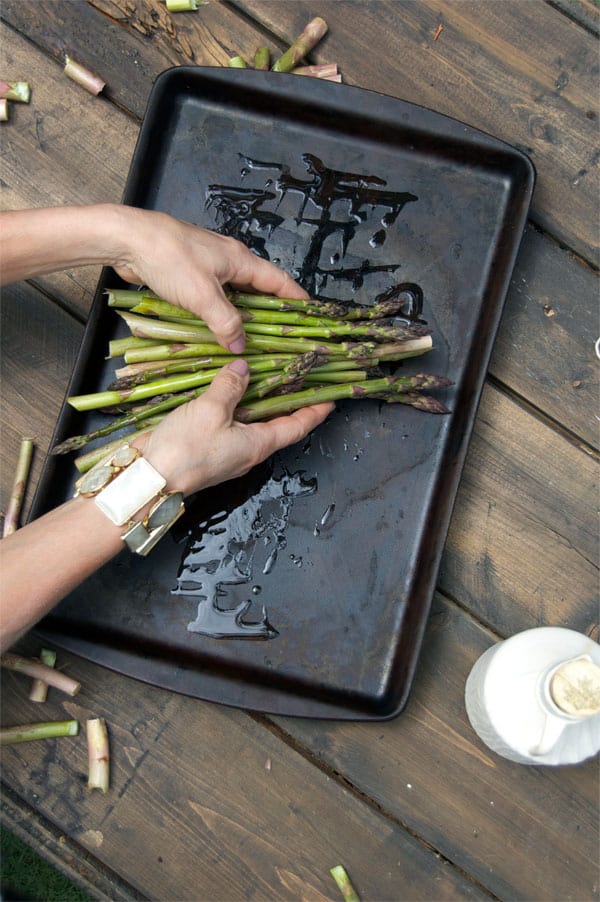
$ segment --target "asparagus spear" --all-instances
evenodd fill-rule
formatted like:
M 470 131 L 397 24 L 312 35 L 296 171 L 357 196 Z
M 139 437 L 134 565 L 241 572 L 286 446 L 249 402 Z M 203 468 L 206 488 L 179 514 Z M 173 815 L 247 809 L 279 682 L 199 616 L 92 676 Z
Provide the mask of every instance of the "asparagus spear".
M 425 374 L 419 374 L 415 376 L 399 377 L 384 377 L 346 384 L 312 388 L 282 396 L 255 401 L 236 409 L 235 418 L 242 422 L 248 423 L 274 416 L 286 414 L 305 406 L 325 401 L 334 401 L 346 398 L 365 398 L 373 395 L 380 396 L 384 392 L 386 401 L 393 393 L 408 392 L 412 389 L 423 388 L 431 389 L 449 386 L 450 382 L 445 377 Z
M 86 434 L 70 437 L 52 448 L 52 454 L 64 454 L 74 450 L 78 450 L 97 438 L 105 437 L 121 429 L 138 424 L 149 418 L 173 409 L 199 396 L 206 390 L 208 386 L 203 386 L 186 392 L 182 392 L 159 401 L 154 401 L 134 412 L 125 415 L 113 421 Z

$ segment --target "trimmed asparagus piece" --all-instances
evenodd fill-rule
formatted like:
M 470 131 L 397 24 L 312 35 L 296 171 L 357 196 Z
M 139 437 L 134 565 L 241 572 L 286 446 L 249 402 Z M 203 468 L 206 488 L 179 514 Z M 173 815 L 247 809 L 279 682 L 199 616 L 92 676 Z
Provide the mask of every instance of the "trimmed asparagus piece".
M 108 734 L 104 718 L 87 719 L 86 729 L 88 752 L 88 789 L 99 789 L 104 793 L 108 792 L 110 779 L 110 756 Z
M 8 82 L 0 81 L 0 98 L 12 101 L 16 101 L 26 103 L 30 103 L 31 91 L 30 86 L 28 82 Z
M 355 890 L 345 869 L 342 865 L 338 865 L 330 869 L 330 872 L 338 887 L 343 896 L 344 902 L 360 902 L 359 897 Z
M 82 65 L 65 54 L 65 61 L 64 74 L 76 82 L 83 87 L 89 92 L 95 95 L 99 94 L 105 86 L 105 82 L 98 76 Z
M 315 17 L 308 24 L 303 31 L 294 41 L 288 49 L 272 66 L 272 71 L 283 72 L 288 72 L 295 68 L 320 41 L 324 36 L 328 29 L 327 23 L 320 17 Z
M 43 680 L 37 677 L 33 679 L 28 698 L 32 701 L 41 703 L 46 702 L 48 690 L 48 684 Z M 40 659 L 41 663 L 50 668 L 54 668 L 56 661 L 56 651 L 43 648 L 40 653 Z
M 3 530 L 3 538 L 13 533 L 17 530 L 26 487 L 30 469 L 33 450 L 33 439 L 25 438 L 21 440 L 15 476 L 10 498 L 4 521 Z
M 60 671 L 54 669 L 34 659 L 29 659 L 10 652 L 6 652 L 0 656 L 0 667 L 21 673 L 28 676 L 41 679 L 49 685 L 54 687 L 73 697 L 78 693 L 81 687 L 80 683 L 72 679 Z
M 66 721 L 45 722 L 0 728 L 0 746 L 36 740 L 70 736 L 77 736 L 79 731 L 79 724 L 77 720 L 64 720 Z

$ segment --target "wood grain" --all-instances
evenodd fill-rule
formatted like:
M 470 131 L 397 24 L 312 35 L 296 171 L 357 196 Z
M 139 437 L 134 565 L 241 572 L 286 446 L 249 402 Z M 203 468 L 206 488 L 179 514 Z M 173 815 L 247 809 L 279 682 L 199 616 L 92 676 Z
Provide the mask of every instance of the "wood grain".
M 363 900 L 484 898 L 487 894 L 409 833 L 346 790 L 246 714 L 214 706 L 132 682 L 62 652 L 58 659 L 83 686 L 77 698 L 63 701 L 55 692 L 46 707 L 49 718 L 103 716 L 108 721 L 111 745 L 111 790 L 106 796 L 88 793 L 85 786 L 86 762 L 85 742 L 81 737 L 8 747 L 3 754 L 3 780 L 104 864 L 125 875 L 134 888 L 149 898 L 222 900 L 302 898 L 308 900 L 339 898 L 328 868 L 344 862 Z M 26 698 L 27 681 L 10 674 L 4 682 L 3 719 L 6 724 L 39 718 L 38 708 Z
M 0 385 L 2 408 L 2 441 L 0 445 L 0 509 L 5 510 L 10 494 L 21 438 L 34 437 L 34 454 L 28 489 L 23 510 L 24 520 L 44 461 L 83 334 L 83 326 L 25 282 L 3 288 L 0 308 L 2 343 L 0 359 Z
M 454 510 L 439 577 L 439 587 L 503 635 L 544 624 L 561 625 L 586 632 L 597 610 L 598 568 L 598 538 L 594 512 L 598 481 L 598 464 L 593 458 L 578 451 L 564 438 L 535 419 L 504 395 L 488 387 L 484 392 Z
M 598 144 L 598 52 L 596 39 L 543 0 L 504 0 L 500 3 L 455 0 L 451 2 L 396 0 L 334 0 L 300 0 L 291 4 L 268 0 L 242 0 L 235 5 L 273 30 L 279 37 L 291 40 L 314 14 L 322 16 L 329 23 L 329 34 L 313 53 L 317 62 L 338 62 L 346 82 L 387 94 L 397 84 L 403 98 L 466 122 L 522 148 L 533 160 L 539 175 L 532 210 L 535 221 L 597 266 L 599 262 L 597 215 L 600 152 Z M 435 40 L 438 25 L 444 28 Z
M 597 892 L 598 770 L 593 761 L 579 767 L 553 768 L 520 766 L 496 756 L 480 741 L 467 720 L 464 705 L 464 684 L 473 663 L 491 643 L 488 634 L 472 620 L 438 596 L 431 616 L 413 695 L 404 714 L 391 723 L 362 725 L 321 724 L 308 720 L 277 719 L 282 730 L 310 749 L 313 754 L 431 844 L 445 856 L 476 877 L 500 899 L 594 899 Z

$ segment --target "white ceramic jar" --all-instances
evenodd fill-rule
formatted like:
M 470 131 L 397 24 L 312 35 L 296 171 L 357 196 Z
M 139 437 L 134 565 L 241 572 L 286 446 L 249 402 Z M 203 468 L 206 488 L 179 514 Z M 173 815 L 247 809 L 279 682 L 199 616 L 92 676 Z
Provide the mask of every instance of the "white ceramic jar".
M 515 762 L 537 765 L 562 765 L 579 763 L 600 752 L 600 645 L 585 635 L 560 627 L 542 627 L 522 632 L 491 647 L 477 661 L 467 679 L 465 691 L 466 710 L 472 726 L 483 742 L 495 752 Z

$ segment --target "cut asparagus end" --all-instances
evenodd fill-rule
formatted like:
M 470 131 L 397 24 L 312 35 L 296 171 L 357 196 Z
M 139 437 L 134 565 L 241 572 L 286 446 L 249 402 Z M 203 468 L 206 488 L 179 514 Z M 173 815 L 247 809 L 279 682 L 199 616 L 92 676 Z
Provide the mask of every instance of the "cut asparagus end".
M 27 103 L 29 103 L 31 95 L 31 90 L 28 82 L 8 82 L 0 81 L 0 98 L 12 101 Z
M 29 694 L 29 699 L 37 703 L 41 703 L 46 702 L 48 690 L 48 684 L 37 676 L 32 682 Z M 40 659 L 41 663 L 50 668 L 54 668 L 56 661 L 56 652 L 48 649 L 42 649 L 40 653 Z
M 75 696 L 79 692 L 81 687 L 80 683 L 67 676 L 63 673 L 48 666 L 38 660 L 26 658 L 6 651 L 0 658 L 0 666 L 5 668 L 34 678 L 38 678 L 71 696 Z
M 65 54 L 65 61 L 64 74 L 71 79 L 83 87 L 92 94 L 97 95 L 104 89 L 106 83 L 101 78 Z
M 344 898 L 345 902 L 360 902 L 359 897 L 355 890 L 345 869 L 341 864 L 330 869 L 330 872 Z
M 104 793 L 108 792 L 110 775 L 110 759 L 108 735 L 105 720 L 101 718 L 87 719 L 86 726 L 88 753 L 88 789 L 99 789 Z

